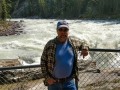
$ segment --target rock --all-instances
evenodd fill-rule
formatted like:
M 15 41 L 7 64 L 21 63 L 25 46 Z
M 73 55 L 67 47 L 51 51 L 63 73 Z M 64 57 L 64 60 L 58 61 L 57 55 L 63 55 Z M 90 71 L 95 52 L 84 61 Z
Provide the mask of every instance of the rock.
M 0 65 L 1 67 L 5 67 L 16 66 L 21 65 L 19 61 L 17 60 L 19 59 L 0 59 Z
M 118 70 L 117 75 L 120 76 L 120 71 L 119 72 Z
M 101 70 L 97 69 L 96 65 L 96 61 L 94 60 L 78 60 L 78 68 L 79 72 L 87 72 L 100 73 L 100 71 Z
M 20 22 L 24 22 L 24 20 L 20 20 Z
M 17 35 L 15 34 L 19 32 L 19 34 L 22 33 L 23 31 L 23 27 L 22 29 L 23 25 L 22 22 L 24 21 L 17 22 L 19 21 L 9 21 L 7 22 L 6 22 L 4 27 L 2 26 L 0 26 L 0 36 L 6 36 L 13 35 Z M 20 32 L 15 30 L 20 29 L 22 30 L 22 32 L 20 30 Z

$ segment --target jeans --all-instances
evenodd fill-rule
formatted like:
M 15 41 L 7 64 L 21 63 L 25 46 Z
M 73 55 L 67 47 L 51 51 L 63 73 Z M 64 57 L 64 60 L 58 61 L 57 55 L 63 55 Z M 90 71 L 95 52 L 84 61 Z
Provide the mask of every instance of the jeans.
M 76 86 L 73 78 L 68 79 L 66 82 L 56 82 L 50 85 L 48 85 L 48 90 L 76 90 Z

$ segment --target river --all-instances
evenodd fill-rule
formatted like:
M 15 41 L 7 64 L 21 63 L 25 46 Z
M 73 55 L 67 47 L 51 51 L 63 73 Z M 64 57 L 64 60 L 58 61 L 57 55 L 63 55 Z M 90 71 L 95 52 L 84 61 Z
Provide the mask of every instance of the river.
M 18 35 L 4 36 L 0 36 L 0 59 L 14 59 L 19 58 L 23 65 L 36 64 L 40 63 L 40 59 L 44 46 L 48 40 L 52 39 L 53 38 L 57 35 L 56 32 L 56 25 L 58 21 L 57 19 L 12 19 L 12 21 L 18 21 L 23 20 L 24 27 L 23 28 L 25 33 Z M 73 35 L 79 38 L 86 40 L 91 48 L 103 48 L 112 49 L 116 49 L 120 48 L 120 21 L 114 20 L 74 20 L 69 20 L 65 19 L 68 21 L 70 27 L 69 34 L 69 35 Z

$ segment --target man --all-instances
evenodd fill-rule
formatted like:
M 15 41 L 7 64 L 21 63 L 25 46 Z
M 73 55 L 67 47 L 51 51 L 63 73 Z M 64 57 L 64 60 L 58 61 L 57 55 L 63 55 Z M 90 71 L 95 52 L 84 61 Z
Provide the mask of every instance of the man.
M 78 51 L 81 51 L 81 56 L 82 54 L 83 58 L 88 55 L 88 45 L 83 41 L 77 38 L 72 36 L 68 36 L 69 31 L 69 27 L 67 22 L 63 20 L 62 20 L 57 23 L 56 33 L 57 31 L 57 37 L 56 37 L 53 39 L 48 41 L 44 48 L 41 58 L 41 69 L 45 79 L 44 83 L 48 86 L 48 90 L 77 90 L 76 87 L 75 83 L 73 78 L 75 78 L 75 80 L 78 80 L 78 67 L 77 63 Z

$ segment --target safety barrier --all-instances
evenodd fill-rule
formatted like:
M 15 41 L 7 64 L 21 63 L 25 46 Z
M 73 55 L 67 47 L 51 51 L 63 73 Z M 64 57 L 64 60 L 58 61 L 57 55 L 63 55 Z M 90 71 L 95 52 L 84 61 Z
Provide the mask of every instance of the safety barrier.
M 83 59 L 84 58 L 79 57 L 78 64 L 79 62 L 79 68 L 78 66 L 79 73 L 78 90 L 120 90 L 120 50 L 118 49 L 94 49 L 90 48 L 89 55 Z M 0 70 L 0 90 L 47 90 L 47 88 L 43 83 L 43 77 L 41 73 L 41 70 L 40 65 L 30 65 L 28 66 L 19 66 L 5 67 L 1 67 Z

